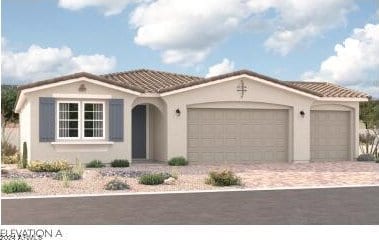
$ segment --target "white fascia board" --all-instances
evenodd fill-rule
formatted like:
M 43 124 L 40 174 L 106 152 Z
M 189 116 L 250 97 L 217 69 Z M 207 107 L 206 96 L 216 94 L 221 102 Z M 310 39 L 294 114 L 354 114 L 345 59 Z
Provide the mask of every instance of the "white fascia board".
M 237 76 L 233 76 L 228 78 L 217 80 L 205 83 L 184 88 L 163 93 L 160 95 L 163 97 L 188 91 L 195 89 L 213 85 L 238 79 L 242 78 L 243 77 L 253 80 L 266 85 L 274 87 L 292 92 L 300 95 L 314 99 L 318 99 L 318 97 L 314 95 L 303 92 L 299 90 L 295 89 L 282 85 L 265 80 L 245 74 L 242 74 Z
M 325 101 L 332 102 L 367 102 L 368 100 L 368 98 L 357 98 L 341 97 L 320 97 L 316 100 L 323 102 Z
M 79 77 L 81 78 L 72 79 L 54 83 L 42 85 L 43 86 L 31 87 L 33 88 L 24 89 L 25 91 L 25 93 L 32 92 L 49 88 L 59 86 L 65 85 L 81 81 L 84 81 L 92 83 L 98 85 L 107 87 L 113 89 L 132 94 L 139 96 L 142 93 L 128 89 L 126 89 L 122 87 L 117 86 L 107 83 L 102 82 L 98 80 L 95 80 L 84 77 Z
M 26 100 L 25 94 L 22 92 L 24 91 L 23 89 L 20 93 L 19 97 L 16 104 L 14 111 L 16 113 L 20 113 L 20 111 L 23 105 Z
M 127 89 L 107 83 L 102 82 L 98 80 L 95 80 L 84 77 L 79 77 L 81 78 L 67 80 L 59 82 L 44 85 L 30 88 L 21 90 L 15 109 L 16 114 L 17 112 L 18 114 L 25 100 L 25 94 L 41 90 L 50 88 L 69 84 L 81 81 L 84 81 L 98 85 L 106 87 L 131 94 L 138 96 L 140 96 L 142 93 L 128 89 Z

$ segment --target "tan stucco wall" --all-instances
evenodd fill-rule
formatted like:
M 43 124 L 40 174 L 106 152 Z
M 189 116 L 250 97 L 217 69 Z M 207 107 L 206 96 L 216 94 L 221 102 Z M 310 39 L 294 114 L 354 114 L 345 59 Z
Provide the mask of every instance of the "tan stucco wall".
M 30 121 L 30 126 L 32 126 L 29 137 L 25 136 L 26 139 L 30 139 L 29 149 L 31 149 L 30 156 L 30 160 L 66 160 L 73 163 L 78 159 L 83 162 L 87 162 L 96 159 L 98 159 L 104 162 L 109 162 L 117 158 L 131 159 L 131 108 L 136 96 L 134 95 L 84 81 L 83 81 L 63 85 L 54 87 L 33 92 L 27 94 L 27 102 L 30 103 L 31 116 Z M 39 142 L 39 97 L 52 97 L 57 94 L 80 94 L 87 95 L 109 95 L 113 98 L 119 98 L 124 99 L 124 142 L 115 142 L 110 145 L 93 145 L 89 144 L 71 145 L 55 145 L 48 142 Z M 85 93 L 81 93 L 77 90 L 82 83 L 86 86 L 87 89 Z M 107 138 L 108 126 L 107 121 L 105 124 L 106 136 Z M 72 100 L 92 100 L 90 99 L 83 99 L 73 98 Z M 104 111 L 108 112 L 108 107 L 106 103 Z M 66 99 L 64 98 L 56 98 L 57 101 Z M 106 138 L 100 141 L 108 141 L 108 139 Z M 84 140 L 87 141 L 97 141 L 95 140 Z M 102 99 L 92 99 L 97 101 Z M 71 141 L 69 140 L 64 140 L 66 142 Z M 21 112 L 23 115 L 24 109 Z M 58 142 L 62 140 L 55 140 Z M 106 102 L 107 100 L 103 99 Z
M 150 153 L 149 159 L 156 160 L 163 161 L 167 160 L 167 138 L 166 115 L 166 111 L 164 108 L 162 111 L 155 107 L 150 107 L 150 114 L 151 118 L 150 119 L 151 133 L 150 140 L 151 138 Z
M 138 97 L 133 94 L 83 81 L 68 84 L 40 90 L 26 94 L 26 104 L 22 107 L 20 115 L 20 141 L 28 141 L 29 159 L 34 160 L 54 160 L 63 159 L 72 162 L 77 158 L 83 162 L 87 162 L 96 159 L 108 162 L 116 158 L 126 158 L 131 160 L 131 111 L 134 106 L 146 103 L 149 107 L 149 121 L 148 130 L 149 134 L 148 159 L 164 161 L 175 156 L 187 156 L 187 108 L 224 108 L 289 109 L 289 160 L 296 162 L 310 162 L 310 110 L 326 110 L 351 111 L 352 141 L 352 158 L 358 155 L 359 107 L 359 102 L 322 102 L 300 94 L 256 81 L 246 77 L 240 77 L 228 81 L 160 97 Z M 110 145 L 69 145 L 59 146 L 49 143 L 39 143 L 39 113 L 39 97 L 53 97 L 57 94 L 78 94 L 78 88 L 83 82 L 88 90 L 83 95 L 92 95 L 105 96 L 124 99 L 124 142 L 116 142 Z M 240 98 L 240 93 L 236 91 L 242 78 L 247 88 L 244 98 Z M 177 117 L 176 109 L 180 110 L 181 114 Z M 300 114 L 300 110 L 305 112 L 304 118 Z M 106 104 L 105 112 L 109 110 Z M 106 136 L 108 134 L 106 122 Z M 76 98 L 71 100 L 80 100 Z
M 254 79 L 241 78 L 218 84 L 208 86 L 176 94 L 165 96 L 163 98 L 167 104 L 167 134 L 168 138 L 167 143 L 168 158 L 181 155 L 186 157 L 187 153 L 187 107 L 194 107 L 194 104 L 208 104 L 218 102 L 225 102 L 225 107 L 234 108 L 240 108 L 242 104 L 252 107 L 261 105 L 265 103 L 275 107 L 272 104 L 290 108 L 290 136 L 293 140 L 289 143 L 291 156 L 289 159 L 297 161 L 309 161 L 310 157 L 310 107 L 312 103 L 312 99 L 301 95 L 292 93 L 288 91 L 254 81 Z M 241 79 L 243 79 L 248 90 L 245 94 L 244 98 L 241 98 L 239 93 L 235 90 L 240 83 Z M 179 117 L 175 114 L 175 109 L 180 109 L 181 113 Z M 304 118 L 298 113 L 302 110 L 306 113 Z

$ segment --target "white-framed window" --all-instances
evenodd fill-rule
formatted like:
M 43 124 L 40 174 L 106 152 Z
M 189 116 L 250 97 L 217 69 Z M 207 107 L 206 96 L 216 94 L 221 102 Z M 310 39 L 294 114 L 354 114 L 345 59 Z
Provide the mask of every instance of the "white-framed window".
M 57 101 L 57 139 L 104 139 L 105 137 L 105 103 L 100 101 L 66 101 Z
M 83 102 L 83 138 L 99 139 L 103 139 L 104 137 L 104 103 L 102 102 Z
M 71 139 L 76 139 L 80 138 L 80 103 L 75 101 L 67 101 L 63 102 L 59 102 L 57 103 L 58 107 L 58 115 L 57 133 L 58 138 Z

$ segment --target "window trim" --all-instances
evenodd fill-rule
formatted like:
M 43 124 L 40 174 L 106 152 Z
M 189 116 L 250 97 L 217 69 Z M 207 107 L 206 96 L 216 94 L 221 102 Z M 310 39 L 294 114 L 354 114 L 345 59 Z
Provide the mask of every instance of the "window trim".
M 81 104 L 83 106 L 81 106 L 83 110 L 80 115 L 81 115 L 83 126 L 80 130 L 82 134 L 82 138 L 81 139 L 87 140 L 94 139 L 98 140 L 103 139 L 105 139 L 105 132 L 106 120 L 105 116 L 106 116 L 105 106 L 105 102 L 103 101 L 98 101 L 93 100 L 89 101 L 82 101 Z M 85 104 L 102 104 L 103 108 L 103 116 L 102 123 L 103 121 L 102 133 L 102 137 L 85 137 L 85 130 L 84 126 L 85 116 L 84 118 L 85 110 Z
M 59 140 L 82 140 L 80 141 L 87 140 L 103 140 L 107 137 L 105 135 L 106 121 L 106 112 L 105 105 L 106 107 L 105 101 L 89 100 L 90 101 L 70 100 L 60 100 L 56 101 L 56 139 Z M 59 104 L 62 103 L 74 103 L 78 104 L 78 137 L 60 137 L 59 134 L 59 110 L 60 112 Z M 102 137 L 84 137 L 84 130 L 85 132 L 84 123 L 85 119 L 84 118 L 85 111 L 84 110 L 84 104 L 87 104 L 85 103 L 102 104 L 103 108 L 103 117 L 102 121 L 103 121 Z
M 80 101 L 66 100 L 59 100 L 61 101 L 57 101 L 56 122 L 56 133 L 57 139 L 62 140 L 76 140 L 81 139 L 81 130 L 80 132 L 81 126 L 81 113 L 80 115 L 81 110 L 81 106 Z M 59 108 L 60 103 L 74 103 L 78 104 L 78 137 L 60 137 L 59 132 L 59 125 L 60 117 L 59 119 L 60 106 Z

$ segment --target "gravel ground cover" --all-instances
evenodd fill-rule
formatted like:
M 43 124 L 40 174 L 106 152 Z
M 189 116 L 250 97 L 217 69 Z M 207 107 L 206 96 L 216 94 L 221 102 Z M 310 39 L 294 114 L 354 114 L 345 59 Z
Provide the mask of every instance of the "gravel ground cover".
M 2 176 L 2 183 L 15 179 L 21 178 L 28 182 L 33 188 L 32 192 L 28 193 L 6 194 L 2 193 L 2 197 L 19 196 L 48 195 L 81 194 L 125 192 L 145 192 L 168 191 L 186 191 L 201 190 L 224 189 L 249 189 L 283 187 L 296 187 L 350 185 L 379 185 L 379 164 L 371 162 L 326 162 L 324 163 L 290 164 L 286 163 L 275 163 L 265 164 L 261 163 L 241 164 L 191 164 L 187 166 L 169 166 L 164 163 L 134 163 L 128 168 L 113 168 L 109 167 L 98 169 L 86 169 L 81 180 L 70 181 L 67 187 L 62 181 L 52 179 L 55 173 L 34 173 L 24 169 L 17 169 L 15 165 L 5 165 L 8 174 Z M 215 187 L 205 184 L 205 179 L 209 171 L 229 169 L 236 173 L 242 180 L 242 186 L 224 187 Z M 166 185 L 165 184 L 153 186 L 143 185 L 138 183 L 138 178 L 143 174 L 153 172 L 166 172 L 179 177 L 174 184 Z M 115 191 L 104 190 L 104 185 L 115 178 L 126 181 L 131 188 L 127 190 Z

